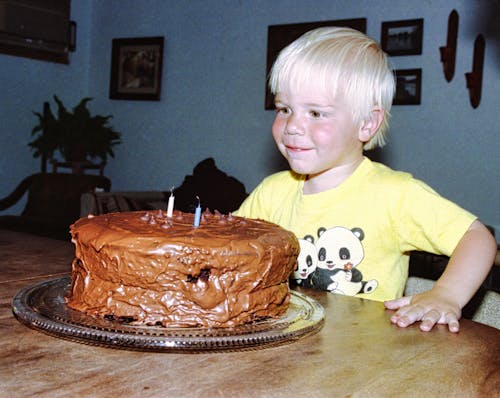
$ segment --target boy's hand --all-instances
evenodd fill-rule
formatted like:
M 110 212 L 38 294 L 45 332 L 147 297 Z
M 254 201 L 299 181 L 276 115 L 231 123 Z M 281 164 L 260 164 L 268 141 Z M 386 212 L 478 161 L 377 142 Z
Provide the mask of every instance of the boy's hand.
M 485 226 L 476 219 L 461 239 L 452 254 L 444 272 L 436 282 L 431 290 L 422 293 L 385 302 L 385 308 L 397 311 L 391 317 L 391 322 L 401 327 L 406 327 L 416 322 L 421 321 L 420 329 L 424 331 L 430 331 L 435 324 L 447 324 L 450 331 L 455 333 L 459 331 L 459 320 L 461 316 L 461 309 L 470 299 L 486 277 L 494 261 L 497 251 L 497 242 Z
M 420 329 L 423 331 L 429 331 L 433 328 L 435 324 L 447 324 L 449 331 L 455 333 L 459 331 L 459 320 L 461 316 L 461 311 L 460 306 L 437 291 L 437 288 L 432 290 L 412 296 L 406 296 L 398 299 L 386 301 L 384 304 L 387 309 L 393 310 L 397 310 L 391 317 L 391 322 L 401 327 L 406 327 L 418 321 L 421 321 Z

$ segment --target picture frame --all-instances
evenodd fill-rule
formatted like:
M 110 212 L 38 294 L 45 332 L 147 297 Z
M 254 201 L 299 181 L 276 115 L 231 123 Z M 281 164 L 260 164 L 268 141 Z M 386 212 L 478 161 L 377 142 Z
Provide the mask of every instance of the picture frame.
M 367 18 L 354 18 L 356 19 L 333 20 L 313 22 L 273 25 L 268 26 L 267 58 L 266 61 L 266 74 L 265 109 L 270 110 L 274 109 L 274 98 L 268 86 L 268 80 L 270 71 L 280 51 L 295 40 L 308 31 L 321 27 L 335 26 L 344 27 L 350 27 L 366 34 Z
M 422 69 L 399 69 L 394 71 L 396 78 L 396 92 L 393 101 L 393 105 L 420 105 L 421 101 L 421 89 Z
M 128 100 L 140 100 L 159 101 L 161 94 L 164 37 L 157 37 L 127 38 L 117 38 L 112 40 L 112 52 L 109 99 Z
M 415 19 L 395 21 L 383 22 L 381 28 L 381 48 L 389 55 L 395 56 L 410 55 L 418 55 L 422 54 L 423 30 L 424 20 L 422 19 Z

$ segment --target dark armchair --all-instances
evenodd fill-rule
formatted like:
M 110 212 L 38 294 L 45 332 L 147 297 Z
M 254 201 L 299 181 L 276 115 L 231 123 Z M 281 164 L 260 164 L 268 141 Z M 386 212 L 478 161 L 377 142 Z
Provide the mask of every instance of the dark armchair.
M 174 189 L 175 199 L 175 209 L 185 212 L 194 212 L 196 204 L 196 196 L 200 197 L 202 210 L 208 209 L 212 212 L 216 210 L 224 214 L 237 210 L 247 196 L 246 190 L 243 183 L 218 168 L 213 158 L 208 158 L 196 164 L 191 175 L 186 175 L 182 184 Z M 141 210 L 166 209 L 170 191 L 131 191 L 86 193 L 82 195 L 81 206 L 81 217 L 91 214 L 97 215 L 106 213 Z
M 105 191 L 110 191 L 111 183 L 107 177 L 95 175 L 60 173 L 38 173 L 25 178 L 7 197 L 0 199 L 0 210 L 5 210 L 17 203 L 27 192 L 27 201 L 24 209 L 20 215 L 0 215 L 0 228 L 35 234 L 58 239 L 70 239 L 69 226 L 80 217 L 80 199 L 82 194 L 86 192 L 93 192 L 98 188 Z

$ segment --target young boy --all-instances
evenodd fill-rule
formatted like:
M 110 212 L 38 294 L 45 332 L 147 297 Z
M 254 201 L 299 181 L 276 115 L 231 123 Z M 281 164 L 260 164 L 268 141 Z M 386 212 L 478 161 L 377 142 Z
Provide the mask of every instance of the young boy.
M 275 94 L 276 116 L 272 128 L 273 138 L 292 169 L 269 176 L 249 195 L 235 215 L 268 220 L 294 232 L 299 239 L 301 250 L 295 275 L 299 284 L 344 294 L 384 301 L 387 309 L 397 310 L 391 317 L 392 322 L 403 327 L 422 320 L 421 329 L 428 332 L 436 323 L 447 324 L 450 331 L 458 332 L 462 307 L 469 301 L 488 273 L 496 252 L 496 242 L 487 229 L 472 215 L 439 195 L 425 184 L 406 173 L 394 171 L 363 156 L 363 150 L 383 146 L 388 116 L 395 87 L 394 76 L 388 67 L 386 55 L 373 40 L 361 33 L 347 28 L 320 28 L 305 34 L 282 51 L 273 66 L 270 77 L 270 89 Z M 409 251 L 420 250 L 451 256 L 447 269 L 431 290 L 411 297 L 402 297 L 408 273 Z

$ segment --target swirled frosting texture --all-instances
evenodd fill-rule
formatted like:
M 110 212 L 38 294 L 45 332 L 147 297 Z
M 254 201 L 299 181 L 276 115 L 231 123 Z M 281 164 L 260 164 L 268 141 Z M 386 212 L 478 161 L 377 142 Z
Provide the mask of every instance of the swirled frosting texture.
M 298 241 L 293 234 L 271 223 L 204 211 L 199 228 L 193 227 L 194 214 L 175 211 L 171 219 L 162 211 L 147 212 L 141 211 L 108 214 L 80 219 L 71 226 L 72 240 L 76 247 L 72 270 L 72 283 L 66 298 L 68 306 L 93 316 L 107 317 L 137 324 L 183 327 L 231 327 L 267 317 L 277 317 L 286 311 L 290 298 L 288 279 L 294 268 L 299 249 Z

